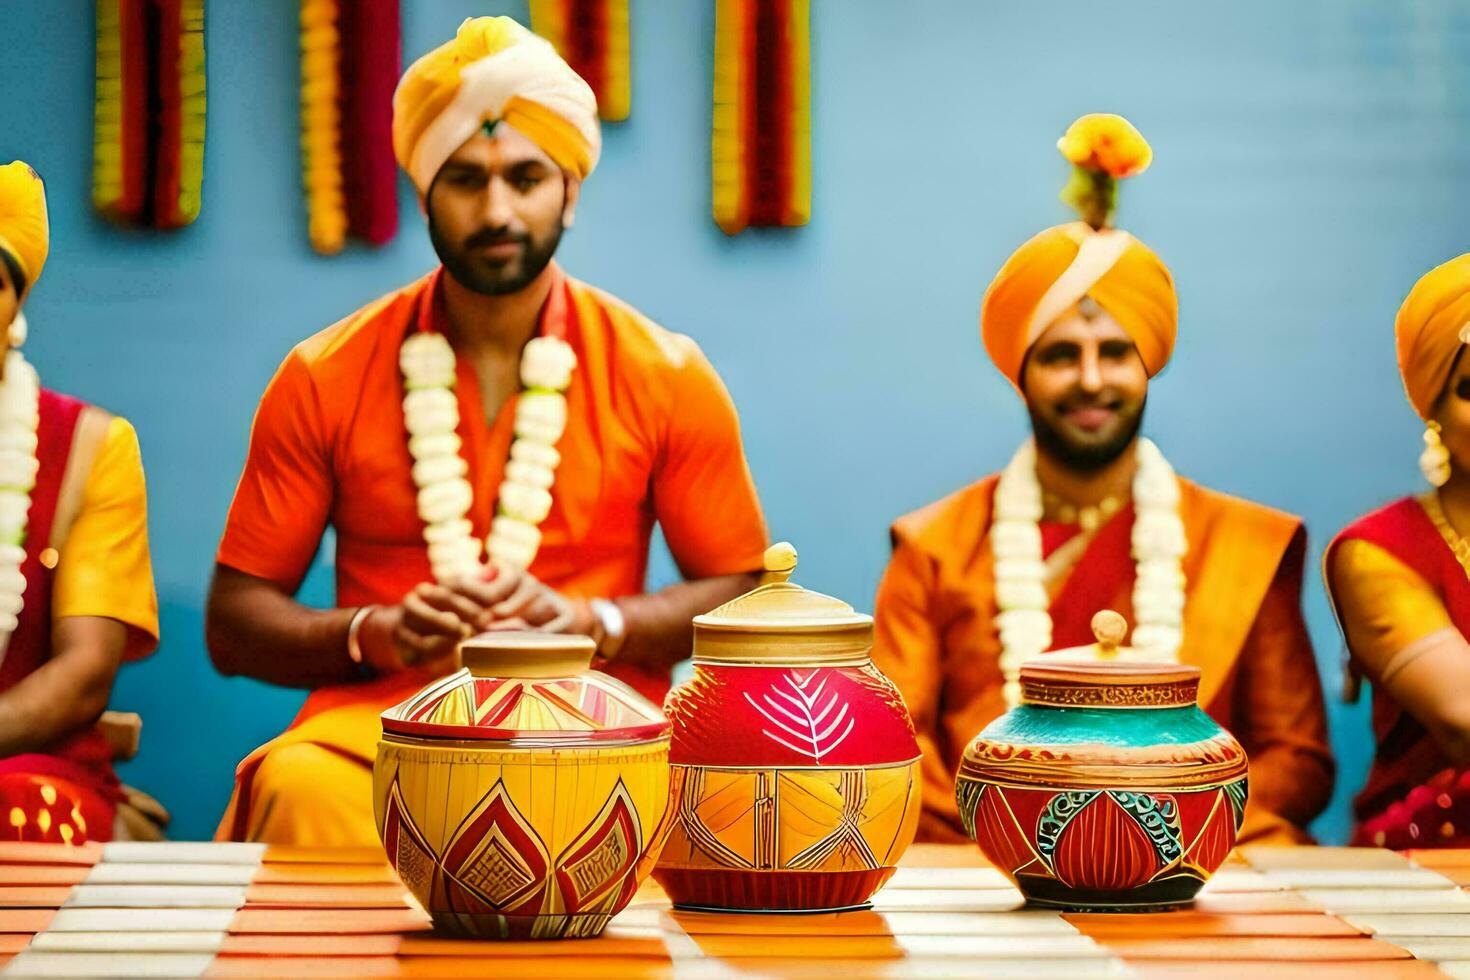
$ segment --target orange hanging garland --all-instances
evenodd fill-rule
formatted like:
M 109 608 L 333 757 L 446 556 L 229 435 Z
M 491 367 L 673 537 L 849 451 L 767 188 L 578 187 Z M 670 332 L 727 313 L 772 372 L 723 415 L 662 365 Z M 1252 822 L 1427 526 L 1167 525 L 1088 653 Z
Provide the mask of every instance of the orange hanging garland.
M 529 6 L 532 30 L 548 40 L 568 63 L 591 87 L 596 97 L 599 117 L 605 121 L 623 121 L 629 117 L 631 105 L 630 33 L 629 0 L 530 0 Z
M 378 246 L 391 239 L 397 228 L 396 166 L 391 147 L 392 96 L 400 68 L 399 0 L 301 0 L 301 143 L 309 238 L 313 248 L 323 255 L 340 252 L 350 234 Z
M 712 191 L 714 220 L 727 234 L 735 235 L 749 226 L 796 226 L 808 223 L 811 211 L 810 85 L 809 0 L 716 0 L 716 18 L 712 144 Z
M 93 194 L 94 206 L 105 216 L 121 222 L 167 228 L 184 226 L 196 220 L 201 206 L 206 97 L 205 92 L 204 0 L 96 0 L 96 77 Z

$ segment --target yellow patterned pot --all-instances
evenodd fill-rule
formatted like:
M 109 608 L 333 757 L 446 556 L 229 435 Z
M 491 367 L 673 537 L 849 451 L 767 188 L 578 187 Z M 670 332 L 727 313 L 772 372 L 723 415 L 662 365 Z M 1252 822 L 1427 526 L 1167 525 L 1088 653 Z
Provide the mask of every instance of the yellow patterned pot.
M 610 918 L 626 906 L 656 860 L 666 836 L 669 807 L 669 723 L 657 709 L 625 684 L 589 669 L 594 646 L 588 638 L 509 632 L 483 634 L 462 645 L 464 667 L 382 714 L 383 733 L 374 770 L 375 814 L 390 862 L 442 931 L 489 939 L 588 937 L 600 935 Z
M 673 830 L 654 875 L 676 905 L 689 908 L 752 911 L 826 911 L 864 906 L 894 872 L 898 860 L 915 835 L 920 808 L 919 750 L 912 722 L 897 689 L 870 661 L 873 620 L 840 600 L 804 589 L 787 580 L 797 564 L 795 550 L 783 543 L 767 551 L 765 580 L 758 588 L 694 620 L 693 678 L 672 690 L 664 707 L 672 724 Z

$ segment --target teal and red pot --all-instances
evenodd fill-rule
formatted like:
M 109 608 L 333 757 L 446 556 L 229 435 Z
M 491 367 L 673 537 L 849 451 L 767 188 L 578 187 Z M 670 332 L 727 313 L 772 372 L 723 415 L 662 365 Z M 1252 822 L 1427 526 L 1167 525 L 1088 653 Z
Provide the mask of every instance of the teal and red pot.
M 1239 742 L 1196 706 L 1199 669 L 1175 663 L 1082 660 L 1046 655 L 1020 667 L 1021 704 L 987 726 L 968 746 L 956 777 L 956 796 L 964 825 L 992 863 L 1009 876 L 1032 904 L 1070 909 L 1134 911 L 1187 905 L 1234 847 L 1247 799 L 1247 757 Z

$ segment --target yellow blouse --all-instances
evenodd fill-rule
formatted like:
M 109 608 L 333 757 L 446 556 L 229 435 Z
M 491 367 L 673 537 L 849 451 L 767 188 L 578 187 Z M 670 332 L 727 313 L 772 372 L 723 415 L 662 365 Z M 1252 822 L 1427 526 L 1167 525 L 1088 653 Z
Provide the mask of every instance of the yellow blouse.
M 1371 680 L 1378 684 L 1405 665 L 1415 652 L 1427 649 L 1425 641 L 1455 627 L 1440 596 L 1418 572 L 1377 545 L 1353 538 L 1339 544 L 1333 553 L 1329 572 L 1338 613 L 1352 656 Z
M 52 619 L 70 616 L 97 616 L 115 619 L 132 628 L 127 654 L 129 660 L 148 654 L 156 647 L 159 633 L 158 612 L 147 533 L 146 490 L 137 433 L 126 419 L 106 417 L 105 429 L 81 488 L 75 518 L 60 544 L 53 542 L 56 551 L 52 601 Z M 79 443 L 73 450 L 73 462 L 82 447 Z

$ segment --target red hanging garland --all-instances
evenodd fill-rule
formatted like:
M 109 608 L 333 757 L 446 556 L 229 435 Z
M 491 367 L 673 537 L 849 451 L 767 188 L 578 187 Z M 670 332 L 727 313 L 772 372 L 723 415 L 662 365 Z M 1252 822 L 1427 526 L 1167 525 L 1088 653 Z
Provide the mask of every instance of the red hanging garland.
M 302 0 L 302 125 L 303 163 L 312 246 L 324 255 L 340 251 L 348 234 L 379 246 L 390 240 L 397 230 L 397 168 L 392 149 L 392 97 L 401 69 L 400 0 Z
M 732 236 L 748 226 L 788 226 L 805 224 L 810 218 L 810 125 L 809 0 L 717 0 L 712 154 L 713 208 L 717 224 Z
M 97 0 L 96 79 L 93 194 L 94 206 L 107 217 L 123 222 L 169 228 L 190 224 L 198 216 L 201 204 L 205 107 L 204 0 Z
M 599 117 L 606 121 L 621 121 L 629 118 L 631 102 L 629 0 L 529 0 L 532 29 L 552 43 L 567 62 L 591 87 L 596 97 Z

